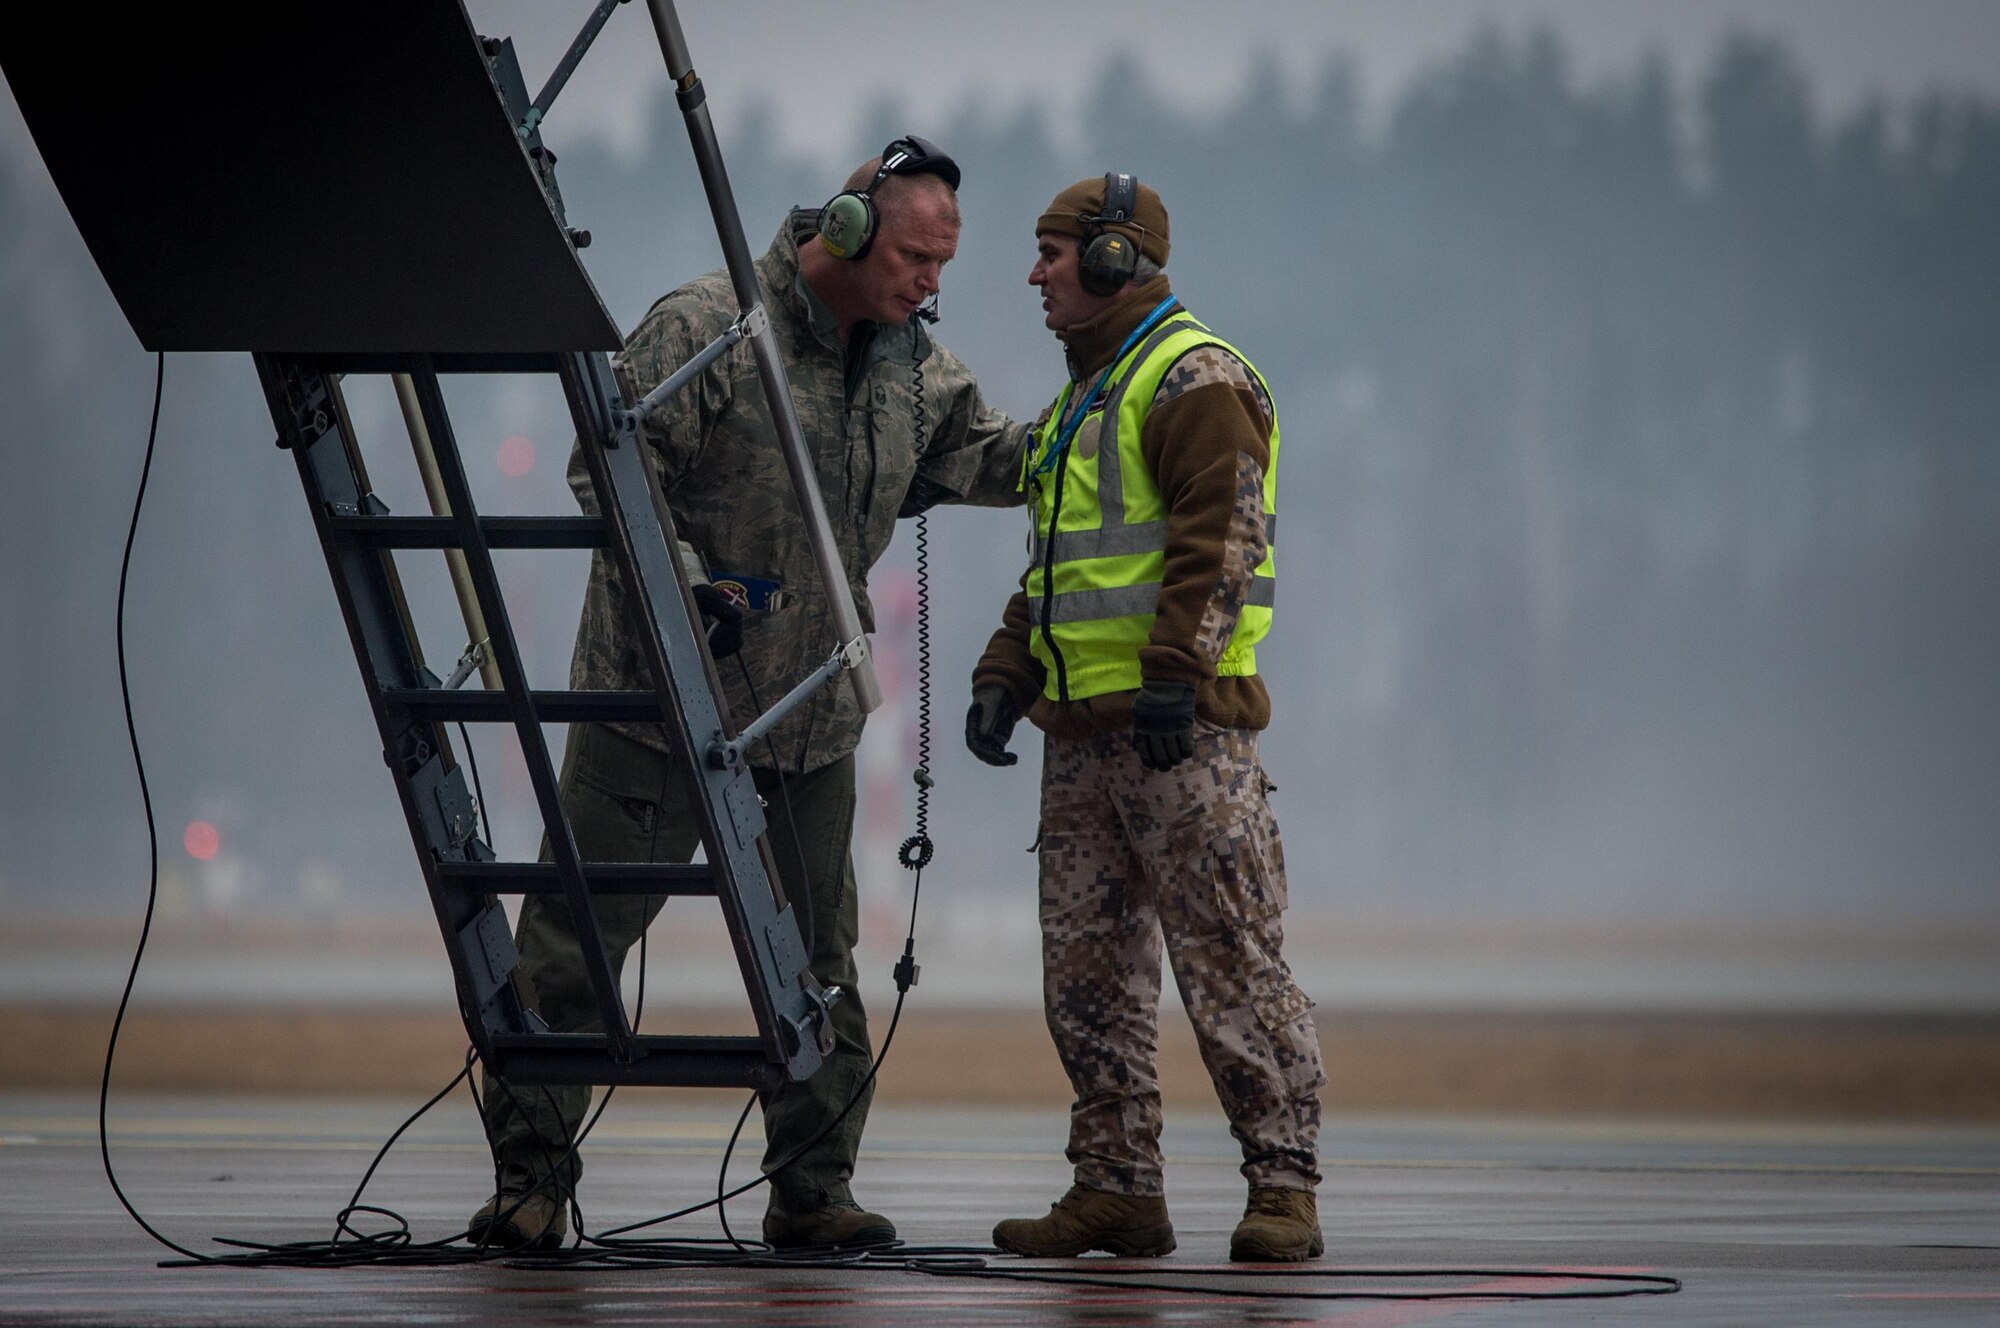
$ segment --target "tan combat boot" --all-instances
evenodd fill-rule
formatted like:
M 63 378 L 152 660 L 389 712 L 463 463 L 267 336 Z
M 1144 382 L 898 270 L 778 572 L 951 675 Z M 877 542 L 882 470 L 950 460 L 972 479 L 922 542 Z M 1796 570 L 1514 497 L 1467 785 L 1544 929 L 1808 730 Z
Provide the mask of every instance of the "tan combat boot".
M 1230 1260 L 1240 1262 L 1296 1262 L 1319 1257 L 1324 1253 L 1324 1241 L 1317 1221 L 1316 1197 L 1313 1191 L 1260 1186 L 1251 1190 L 1244 1217 L 1231 1235 Z
M 476 1244 L 512 1250 L 553 1250 L 560 1246 L 568 1231 L 567 1202 L 560 1196 L 539 1190 L 529 1195 L 504 1192 L 497 1194 L 478 1210 L 469 1222 L 468 1238 Z
M 1172 1252 L 1177 1245 L 1163 1196 L 1126 1196 L 1092 1189 L 1076 1184 L 1040 1219 L 1011 1219 L 1000 1222 L 993 1231 L 993 1244 L 1001 1250 L 1029 1257 L 1073 1257 L 1093 1248 L 1126 1257 L 1159 1257 Z

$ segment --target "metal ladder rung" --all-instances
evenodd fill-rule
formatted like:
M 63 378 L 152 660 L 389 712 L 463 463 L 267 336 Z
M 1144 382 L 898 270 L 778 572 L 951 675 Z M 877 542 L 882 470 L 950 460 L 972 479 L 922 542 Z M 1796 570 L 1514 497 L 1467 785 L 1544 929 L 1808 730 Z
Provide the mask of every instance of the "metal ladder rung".
M 477 519 L 488 546 L 497 549 L 593 549 L 606 547 L 609 539 L 600 517 L 567 517 L 483 516 Z M 358 546 L 391 549 L 442 549 L 462 547 L 455 518 L 437 516 L 332 516 L 328 523 L 333 534 Z
M 422 720 L 502 723 L 515 719 L 507 692 L 483 689 L 447 690 L 440 688 L 382 688 L 380 694 L 388 712 L 406 721 Z M 625 721 L 658 722 L 662 713 L 657 692 L 597 690 L 586 691 L 534 690 L 529 693 L 537 720 L 546 723 L 607 722 Z
M 676 1035 L 636 1035 L 632 1041 L 637 1057 L 623 1064 L 610 1055 L 610 1041 L 600 1034 L 522 1033 L 491 1033 L 494 1052 L 504 1057 L 508 1075 L 537 1083 L 569 1083 L 635 1085 L 661 1084 L 681 1086 L 770 1089 L 785 1081 L 784 1068 L 768 1059 L 761 1040 L 755 1037 Z
M 718 891 L 712 867 L 702 864 L 586 863 L 582 864 L 587 885 L 593 895 L 642 895 L 687 897 L 714 897 Z M 555 864 L 536 862 L 498 862 L 452 863 L 439 863 L 440 881 L 447 886 L 482 894 L 561 894 L 564 889 Z

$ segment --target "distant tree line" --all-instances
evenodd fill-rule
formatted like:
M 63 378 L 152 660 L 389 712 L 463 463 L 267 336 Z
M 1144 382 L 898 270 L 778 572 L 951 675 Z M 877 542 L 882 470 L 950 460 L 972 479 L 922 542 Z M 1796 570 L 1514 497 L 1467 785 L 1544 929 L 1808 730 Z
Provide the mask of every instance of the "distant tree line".
M 1130 64 L 1107 71 L 1076 127 L 967 105 L 939 125 L 917 125 L 893 102 L 872 109 L 862 138 L 811 160 L 783 153 L 766 112 L 722 128 L 754 248 L 786 203 L 818 203 L 850 163 L 910 128 L 938 138 L 966 165 L 967 237 L 947 280 L 942 331 L 1007 409 L 1032 413 L 1054 388 L 1059 366 L 1025 285 L 1032 218 L 1063 183 L 1116 166 L 1159 187 L 1173 215 L 1175 284 L 1194 309 L 1252 355 L 1274 384 L 1284 424 L 1279 625 L 1268 657 L 1284 722 L 1268 743 L 1271 766 L 1298 775 L 1286 825 L 1297 879 L 1342 907 L 1890 910 L 1913 907 L 1992 916 L 1991 862 L 2000 859 L 2000 691 L 1992 666 L 2000 630 L 2000 106 L 1954 94 L 1823 117 L 1782 44 L 1741 34 L 1685 86 L 1658 60 L 1586 86 L 1552 32 L 1491 32 L 1411 83 L 1380 127 L 1364 123 L 1354 66 L 1332 61 L 1302 99 L 1270 67 L 1217 114 L 1185 110 Z M 668 285 L 716 264 L 708 218 L 671 99 L 660 99 L 645 154 L 629 161 L 592 142 L 567 150 L 559 170 L 573 219 L 598 237 L 588 259 L 614 313 L 629 326 Z M 991 584 L 953 584 L 945 567 L 948 637 L 972 649 L 997 610 Z M 13 267 L 0 308 L 0 344 L 29 355 L 37 275 Z M 55 429 L 68 383 L 29 381 L 8 417 Z M 557 633 L 569 630 L 573 605 L 549 603 Z

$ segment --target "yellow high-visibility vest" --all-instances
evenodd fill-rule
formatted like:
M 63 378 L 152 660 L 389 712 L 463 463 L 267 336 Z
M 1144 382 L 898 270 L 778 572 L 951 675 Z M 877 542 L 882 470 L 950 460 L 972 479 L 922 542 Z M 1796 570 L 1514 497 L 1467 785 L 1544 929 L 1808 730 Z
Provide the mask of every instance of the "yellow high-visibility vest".
M 1113 365 L 1062 455 L 1052 456 L 1079 384 L 1065 385 L 1024 462 L 1024 481 L 1031 490 L 1034 525 L 1027 579 L 1031 652 L 1047 668 L 1046 696 L 1059 701 L 1137 689 L 1142 684 L 1138 652 L 1150 640 L 1164 569 L 1167 505 L 1142 455 L 1139 436 L 1162 380 L 1175 361 L 1200 346 L 1216 346 L 1238 357 L 1270 392 L 1251 362 L 1184 311 L 1177 309 Z M 1279 431 L 1273 406 L 1262 498 L 1270 544 L 1216 670 L 1221 677 L 1256 673 L 1255 646 L 1270 630 L 1275 585 L 1276 483 Z

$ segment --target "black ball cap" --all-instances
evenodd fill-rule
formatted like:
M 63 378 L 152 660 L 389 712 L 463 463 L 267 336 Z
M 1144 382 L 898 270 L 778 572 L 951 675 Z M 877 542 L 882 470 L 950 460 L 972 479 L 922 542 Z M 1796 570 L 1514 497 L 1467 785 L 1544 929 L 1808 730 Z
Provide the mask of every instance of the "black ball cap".
M 929 140 L 915 135 L 907 135 L 889 143 L 882 152 L 883 170 L 884 175 L 904 175 L 931 174 L 939 177 L 956 192 L 961 182 L 961 170 L 954 160 Z

